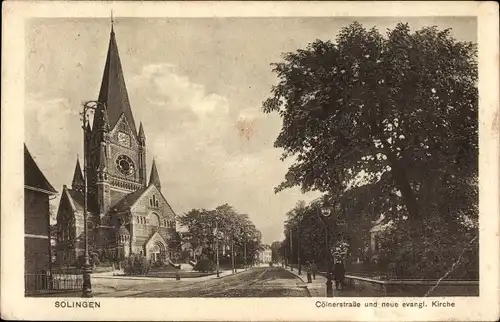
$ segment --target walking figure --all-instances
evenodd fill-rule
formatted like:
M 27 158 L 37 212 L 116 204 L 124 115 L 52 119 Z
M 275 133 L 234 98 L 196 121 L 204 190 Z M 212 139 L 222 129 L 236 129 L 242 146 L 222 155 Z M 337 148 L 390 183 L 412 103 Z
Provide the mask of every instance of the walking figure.
M 312 283 L 311 276 L 311 264 L 310 261 L 308 266 L 307 264 L 307 283 Z
M 315 278 L 317 271 L 317 266 L 315 262 L 316 261 L 312 261 L 312 263 L 310 265 L 313 279 L 315 280 Z
M 335 264 L 333 272 L 334 273 L 335 285 L 336 290 L 343 290 L 344 288 L 345 268 L 343 263 L 341 262 L 343 261 L 339 261 L 335 263 Z

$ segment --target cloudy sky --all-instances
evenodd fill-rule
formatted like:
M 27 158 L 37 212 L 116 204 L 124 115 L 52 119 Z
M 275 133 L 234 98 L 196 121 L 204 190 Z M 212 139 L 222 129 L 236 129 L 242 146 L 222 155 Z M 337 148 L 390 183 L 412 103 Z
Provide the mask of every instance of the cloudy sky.
M 261 232 L 266 243 L 281 239 L 285 214 L 300 199 L 308 201 L 320 195 L 316 193 L 301 194 L 299 189 L 291 189 L 274 195 L 273 188 L 281 182 L 290 163 L 279 161 L 281 151 L 272 147 L 281 126 L 279 116 L 262 114 L 261 103 L 270 95 L 270 87 L 277 82 L 269 63 L 280 61 L 280 54 L 302 48 L 316 39 L 333 39 L 340 28 L 356 20 L 368 27 L 377 26 L 381 31 L 393 27 L 399 21 L 407 21 L 413 29 L 433 25 L 443 28 L 452 28 L 454 37 L 460 40 L 476 41 L 476 24 L 473 18 L 444 18 L 243 18 L 138 19 L 117 18 L 115 24 L 116 37 L 136 124 L 142 121 L 147 139 L 148 165 L 155 156 L 162 181 L 162 190 L 176 213 L 180 214 L 194 208 L 212 208 L 224 203 L 232 204 L 238 211 L 247 213 Z M 82 101 L 97 99 L 108 46 L 110 26 L 109 19 L 31 19 L 27 25 L 25 133 L 27 146 L 52 184 L 61 192 L 63 183 L 70 185 L 77 155 L 82 155 L 82 134 L 78 115 Z

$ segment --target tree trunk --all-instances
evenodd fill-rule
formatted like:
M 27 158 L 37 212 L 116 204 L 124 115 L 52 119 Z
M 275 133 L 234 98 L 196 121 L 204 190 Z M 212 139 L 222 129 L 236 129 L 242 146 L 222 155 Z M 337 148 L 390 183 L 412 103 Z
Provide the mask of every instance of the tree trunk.
M 404 169 L 400 165 L 399 161 L 394 153 L 387 148 L 385 148 L 387 157 L 389 161 L 391 168 L 391 173 L 396 186 L 400 191 L 405 205 L 408 212 L 409 220 L 411 225 L 412 225 L 421 218 L 418 210 L 418 206 L 416 200 L 415 195 L 407 177 Z

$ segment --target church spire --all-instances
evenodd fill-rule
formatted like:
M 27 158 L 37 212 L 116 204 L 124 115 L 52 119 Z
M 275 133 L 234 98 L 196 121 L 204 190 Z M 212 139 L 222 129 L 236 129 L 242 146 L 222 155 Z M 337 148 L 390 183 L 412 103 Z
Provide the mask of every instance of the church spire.
M 114 29 L 114 20 L 112 16 L 111 21 L 111 30 L 107 56 L 100 89 L 98 101 L 106 105 L 107 115 L 110 129 L 113 129 L 123 113 L 134 135 L 137 135 L 137 129 L 130 105 L 121 63 L 117 46 Z
M 72 189 L 77 190 L 79 190 L 83 188 L 84 186 L 84 179 L 82 173 L 82 172 L 78 158 L 77 159 L 74 174 L 72 182 Z
M 143 128 L 143 126 L 142 122 L 140 122 L 139 131 L 139 132 L 138 136 L 140 140 L 145 140 L 145 136 Z
M 161 184 L 157 169 L 156 164 L 154 159 L 153 158 L 152 168 L 150 176 L 149 186 L 150 185 L 154 184 L 160 191 L 161 189 Z
M 113 11 L 111 8 L 111 34 L 114 34 L 114 27 L 113 29 L 114 25 L 113 12 Z

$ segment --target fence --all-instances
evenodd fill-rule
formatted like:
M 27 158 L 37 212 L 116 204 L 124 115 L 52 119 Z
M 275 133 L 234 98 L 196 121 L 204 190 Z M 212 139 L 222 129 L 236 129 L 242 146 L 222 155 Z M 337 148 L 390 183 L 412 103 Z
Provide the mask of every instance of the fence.
M 357 276 L 346 275 L 346 283 L 355 288 L 362 294 L 366 294 L 378 292 L 378 296 L 390 297 L 395 296 L 419 297 L 427 295 L 432 296 L 479 296 L 479 281 L 475 280 L 426 280 L 422 279 L 418 280 L 381 280 Z
M 83 278 L 81 274 L 70 274 L 62 272 L 57 273 L 45 272 L 40 272 L 38 273 L 25 273 L 25 295 L 27 296 L 70 291 L 81 290 L 83 286 Z

